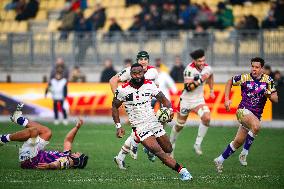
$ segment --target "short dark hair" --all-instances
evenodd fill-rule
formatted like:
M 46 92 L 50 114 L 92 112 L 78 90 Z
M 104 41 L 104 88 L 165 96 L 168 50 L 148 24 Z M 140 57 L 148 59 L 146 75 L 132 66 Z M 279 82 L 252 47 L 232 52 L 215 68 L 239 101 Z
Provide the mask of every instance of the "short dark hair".
M 253 61 L 254 62 L 260 62 L 261 66 L 262 67 L 263 67 L 265 63 L 264 59 L 263 59 L 259 57 L 255 57 L 251 59 L 251 65 Z
M 84 154 L 79 155 L 81 156 L 75 158 L 75 157 L 70 156 L 70 157 L 73 161 L 74 164 L 73 167 L 76 168 L 82 169 L 85 168 L 86 164 L 87 165 L 88 160 L 88 156 Z
M 149 59 L 149 55 L 147 51 L 142 51 L 138 52 L 136 59 L 137 63 L 140 58 L 145 58 Z
M 190 55 L 192 59 L 196 60 L 206 55 L 205 54 L 205 53 L 203 49 L 200 49 L 196 50 L 190 53 Z
M 132 70 L 132 68 L 137 67 L 142 67 L 143 69 L 143 66 L 142 65 L 138 63 L 133 63 L 135 64 L 131 65 L 131 69 L 129 70 Z

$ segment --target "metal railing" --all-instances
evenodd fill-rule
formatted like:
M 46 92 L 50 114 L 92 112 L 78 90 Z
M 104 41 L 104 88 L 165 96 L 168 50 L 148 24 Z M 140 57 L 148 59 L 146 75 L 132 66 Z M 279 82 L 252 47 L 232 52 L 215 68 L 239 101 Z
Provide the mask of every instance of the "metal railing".
M 72 32 L 68 33 L 0 33 L 0 65 L 8 69 L 18 66 L 51 66 L 54 62 L 56 57 L 63 57 L 69 65 L 101 65 L 105 58 L 112 58 L 115 64 L 121 64 L 125 58 L 130 58 L 134 59 L 139 50 L 144 50 L 148 51 L 152 59 L 160 57 L 168 65 L 173 64 L 175 55 L 179 55 L 186 62 L 190 61 L 189 52 L 198 48 L 202 48 L 206 50 L 207 62 L 214 66 L 238 66 L 247 65 L 251 57 L 258 56 L 264 57 L 266 61 L 275 66 L 279 66 L 283 65 L 284 55 L 284 30 L 273 30 L 241 31 L 234 30 L 232 31 L 211 31 L 200 33 L 189 31 L 170 31 L 148 32 L 140 32 L 130 33 L 130 32 L 106 34 L 102 33 L 76 33 Z

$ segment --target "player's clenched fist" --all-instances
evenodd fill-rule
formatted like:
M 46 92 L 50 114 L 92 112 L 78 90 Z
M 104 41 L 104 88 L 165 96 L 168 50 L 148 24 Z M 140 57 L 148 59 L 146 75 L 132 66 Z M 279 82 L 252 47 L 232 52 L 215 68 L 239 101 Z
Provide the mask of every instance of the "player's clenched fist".
M 121 127 L 122 128 L 118 128 L 116 132 L 116 136 L 119 138 L 122 138 L 125 134 L 125 129 Z

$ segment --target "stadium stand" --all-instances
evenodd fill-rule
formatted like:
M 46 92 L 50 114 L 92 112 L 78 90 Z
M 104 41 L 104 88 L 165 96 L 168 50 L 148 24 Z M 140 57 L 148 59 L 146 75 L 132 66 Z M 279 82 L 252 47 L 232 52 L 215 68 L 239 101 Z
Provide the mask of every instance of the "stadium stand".
M 249 57 L 261 54 L 273 65 L 280 65 L 284 56 L 284 50 L 282 42 L 284 37 L 284 31 L 281 25 L 278 29 L 268 30 L 256 30 L 257 34 L 245 36 L 242 32 L 246 33 L 247 31 L 238 32 L 235 27 L 229 27 L 223 30 L 215 30 L 213 26 L 201 32 L 193 29 L 184 31 L 170 31 L 170 33 L 160 32 L 145 32 L 143 29 L 133 33 L 128 31 L 134 21 L 135 16 L 143 13 L 144 7 L 139 4 L 135 4 L 127 5 L 125 0 L 87 0 L 87 7 L 82 7 L 84 19 L 89 18 L 101 6 L 105 9 L 106 17 L 105 24 L 91 35 L 79 35 L 68 30 L 64 32 L 59 30 L 62 25 L 62 14 L 67 5 L 65 0 L 40 0 L 39 9 L 36 16 L 27 20 L 19 22 L 15 21 L 16 13 L 14 10 L 5 10 L 6 5 L 12 0 L 2 0 L 0 3 L 0 55 L 5 58 L 0 62 L 0 65 L 7 65 L 1 68 L 7 69 L 12 65 L 15 67 L 29 64 L 40 67 L 53 64 L 55 57 L 62 56 L 66 58 L 70 66 L 76 64 L 75 57 L 78 53 L 79 49 L 85 49 L 84 56 L 80 62 L 82 69 L 94 65 L 101 65 L 103 60 L 108 57 L 113 58 L 114 64 L 119 67 L 123 59 L 131 57 L 140 49 L 145 49 L 151 52 L 153 58 L 160 56 L 164 59 L 166 64 L 170 65 L 173 57 L 178 54 L 182 57 L 184 61 L 189 61 L 188 55 L 188 51 L 200 47 L 198 40 L 204 41 L 208 56 L 209 63 L 215 66 L 239 66 L 244 64 Z M 227 4 L 227 7 L 232 10 L 234 18 L 234 25 L 238 26 L 239 22 L 246 16 L 251 14 L 257 18 L 259 27 L 266 17 L 272 5 L 270 1 L 263 1 L 259 2 L 248 2 L 241 5 L 235 5 Z M 106 33 L 109 31 L 110 21 L 114 17 L 124 32 L 111 40 L 107 40 Z M 224 1 L 218 0 L 190 0 L 191 4 L 203 5 L 204 1 L 215 14 L 218 9 L 218 4 Z M 197 40 L 196 36 L 201 36 Z

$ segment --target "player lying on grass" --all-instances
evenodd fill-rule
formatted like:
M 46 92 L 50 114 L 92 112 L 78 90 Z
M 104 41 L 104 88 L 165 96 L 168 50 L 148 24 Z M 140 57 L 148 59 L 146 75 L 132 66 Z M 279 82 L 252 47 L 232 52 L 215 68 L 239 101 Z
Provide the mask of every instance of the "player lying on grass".
M 79 119 L 75 127 L 71 129 L 64 139 L 64 148 L 63 152 L 51 150 L 45 150 L 45 146 L 48 144 L 52 134 L 51 130 L 47 127 L 40 124 L 24 117 L 21 110 L 23 108 L 23 104 L 19 104 L 16 111 L 12 114 L 11 120 L 21 126 L 25 127 L 25 129 L 21 131 L 14 133 L 10 134 L 0 135 L 0 145 L 6 144 L 11 141 L 16 141 L 25 142 L 19 150 L 19 160 L 22 168 L 27 169 L 62 169 L 77 168 L 81 169 L 85 168 L 89 157 L 82 153 L 76 152 L 71 154 L 72 144 L 74 139 L 78 131 L 83 124 L 83 120 Z
M 118 108 L 124 103 L 133 131 L 132 133 L 135 140 L 142 143 L 142 145 L 153 153 L 166 165 L 179 173 L 181 180 L 191 180 L 192 177 L 188 170 L 177 163 L 175 159 L 171 158 L 168 154 L 172 152 L 172 147 L 168 137 L 162 125 L 158 120 L 151 105 L 152 95 L 160 102 L 162 103 L 164 107 L 171 108 L 171 104 L 163 94 L 152 81 L 146 79 L 145 80 L 143 66 L 137 63 L 132 65 L 130 70 L 131 80 L 123 85 L 117 88 L 112 104 L 112 116 L 117 128 L 116 136 L 120 138 L 124 135 L 125 130 L 121 127 Z M 124 162 L 125 157 L 128 152 L 122 150 L 114 159 L 120 169 L 126 169 Z
M 273 80 L 269 75 L 263 74 L 263 68 L 265 61 L 261 58 L 257 57 L 251 59 L 251 72 L 247 74 L 236 75 L 229 80 L 226 85 L 225 90 L 225 106 L 227 111 L 230 111 L 231 100 L 229 98 L 232 85 L 235 86 L 241 86 L 241 91 L 242 99 L 237 110 L 236 115 L 240 125 L 236 135 L 233 141 L 231 142 L 220 156 L 214 159 L 215 164 L 218 172 L 222 172 L 223 166 L 223 162 L 237 150 L 241 146 L 244 144 L 243 149 L 239 156 L 239 160 L 242 166 L 246 166 L 247 164 L 246 158 L 248 154 L 249 149 L 258 133 L 260 129 L 260 121 L 267 98 L 273 102 L 278 102 L 278 97 Z

